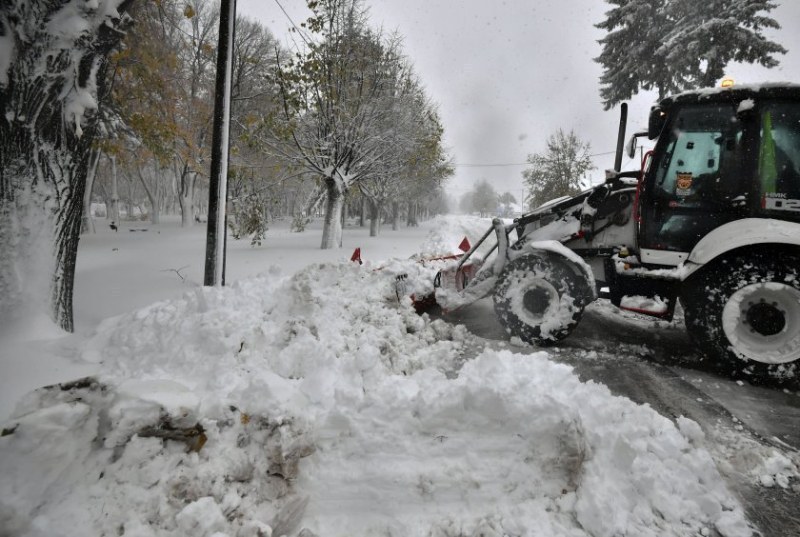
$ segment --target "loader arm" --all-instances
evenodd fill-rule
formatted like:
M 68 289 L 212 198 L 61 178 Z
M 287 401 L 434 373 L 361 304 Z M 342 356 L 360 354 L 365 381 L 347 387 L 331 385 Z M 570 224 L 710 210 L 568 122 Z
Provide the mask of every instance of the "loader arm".
M 462 257 L 454 269 L 446 269 L 437 274 L 435 285 L 435 292 L 436 300 L 443 309 L 451 311 L 468 305 L 491 294 L 494 288 L 497 277 L 502 271 L 508 261 L 509 233 L 519 227 L 517 221 L 507 226 L 499 217 L 492 220 L 492 226 L 484 234 Z M 476 252 L 493 234 L 496 242 L 480 260 L 474 258 Z M 496 259 L 490 264 L 485 263 L 489 257 L 497 250 Z M 474 277 L 467 279 L 470 273 L 474 273 Z M 474 267 L 478 267 L 476 273 Z

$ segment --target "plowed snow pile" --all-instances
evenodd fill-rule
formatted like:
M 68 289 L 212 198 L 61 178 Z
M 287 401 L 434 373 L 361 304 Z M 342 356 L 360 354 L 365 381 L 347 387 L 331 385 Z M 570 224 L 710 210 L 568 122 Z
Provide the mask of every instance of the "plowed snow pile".
M 472 244 L 476 243 L 492 225 L 492 218 L 477 218 L 472 216 L 456 215 L 439 216 L 434 219 L 431 226 L 432 230 L 419 249 L 421 257 L 439 256 L 447 254 L 457 254 L 461 253 L 458 247 L 463 238 L 467 237 Z M 494 237 L 489 237 L 482 251 L 486 250 L 495 244 Z
M 103 362 L 97 379 L 36 391 L 21 403 L 0 440 L 0 535 L 83 536 L 115 535 L 138 536 L 343 536 L 645 536 L 751 535 L 740 505 L 731 497 L 703 444 L 703 435 L 696 423 L 681 418 L 677 425 L 648 408 L 611 395 L 604 386 L 580 382 L 568 366 L 552 363 L 544 352 L 532 356 L 489 351 L 463 364 L 463 350 L 471 338 L 463 329 L 415 315 L 408 299 L 396 300 L 393 272 L 405 267 L 395 262 L 390 272 L 352 265 L 315 265 L 283 280 L 266 275 L 223 289 L 196 289 L 179 300 L 165 302 L 104 322 L 86 348 L 86 358 Z

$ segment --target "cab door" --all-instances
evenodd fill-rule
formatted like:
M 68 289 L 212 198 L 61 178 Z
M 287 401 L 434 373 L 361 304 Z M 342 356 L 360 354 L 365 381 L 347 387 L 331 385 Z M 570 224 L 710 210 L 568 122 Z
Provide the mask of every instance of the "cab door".
M 760 124 L 758 147 L 758 164 L 755 185 L 755 216 L 760 217 L 796 221 L 800 221 L 800 103 L 796 101 L 769 101 L 761 103 L 758 113 Z
M 747 202 L 747 186 L 752 175 L 746 156 L 748 149 L 743 124 L 738 118 L 733 104 L 719 103 L 684 105 L 673 111 L 657 144 L 653 161 L 645 178 L 640 201 L 641 226 L 639 240 L 641 260 L 645 263 L 675 266 L 682 262 L 701 238 L 716 227 L 745 215 Z

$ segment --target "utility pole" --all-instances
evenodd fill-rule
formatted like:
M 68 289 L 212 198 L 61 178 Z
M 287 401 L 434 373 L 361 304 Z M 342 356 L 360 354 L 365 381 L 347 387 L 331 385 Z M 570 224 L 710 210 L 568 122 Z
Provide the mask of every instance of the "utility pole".
M 236 0 L 221 0 L 214 111 L 209 196 L 204 286 L 219 286 L 224 285 L 227 185 L 229 146 L 233 43 L 235 30 Z

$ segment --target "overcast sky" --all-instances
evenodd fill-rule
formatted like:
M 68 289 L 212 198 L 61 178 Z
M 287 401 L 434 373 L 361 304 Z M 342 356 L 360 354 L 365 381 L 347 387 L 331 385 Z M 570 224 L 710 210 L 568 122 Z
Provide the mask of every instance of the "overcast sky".
M 602 20 L 609 5 L 603 0 L 367 0 L 372 25 L 404 36 L 404 51 L 414 65 L 430 97 L 438 104 L 445 130 L 446 143 L 457 167 L 450 187 L 454 195 L 469 189 L 483 177 L 500 193 L 508 191 L 519 199 L 523 189 L 521 173 L 528 154 L 544 151 L 546 137 L 559 128 L 574 129 L 582 139 L 590 143 L 592 153 L 614 152 L 619 110 L 603 111 L 598 88 L 601 66 L 592 60 L 600 54 L 599 40 L 604 34 L 593 26 Z M 782 30 L 767 34 L 790 51 L 780 58 L 781 66 L 771 70 L 750 66 L 731 66 L 728 74 L 741 84 L 768 81 L 788 81 L 800 83 L 800 3 L 796 0 L 778 1 L 779 7 L 770 14 L 782 25 Z M 260 20 L 286 45 L 292 47 L 288 31 L 290 23 L 275 0 L 238 0 L 238 13 Z M 628 130 L 646 125 L 649 108 L 657 95 L 643 92 L 631 101 Z M 296 24 L 309 15 L 304 0 L 278 0 Z M 613 154 L 595 157 L 597 169 L 589 174 L 599 183 L 604 169 L 613 167 Z

